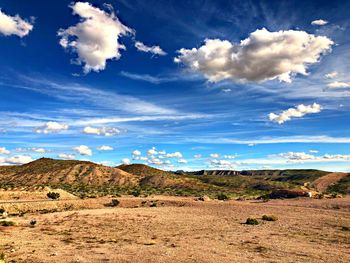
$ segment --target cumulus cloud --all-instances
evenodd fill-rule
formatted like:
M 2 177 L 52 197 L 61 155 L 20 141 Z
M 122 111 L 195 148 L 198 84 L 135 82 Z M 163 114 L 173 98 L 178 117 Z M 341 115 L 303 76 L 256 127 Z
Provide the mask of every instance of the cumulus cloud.
M 310 153 L 318 153 L 320 151 L 316 150 L 309 150 Z
M 217 153 L 214 153 L 210 154 L 210 157 L 213 158 L 219 158 L 220 156 L 221 155 Z
M 311 25 L 322 26 L 328 24 L 328 21 L 321 19 L 317 19 L 319 20 L 315 20 L 311 22 Z
M 210 160 L 210 166 L 212 167 L 224 169 L 230 169 L 235 168 L 237 167 L 236 163 L 228 160 L 222 160 L 212 159 L 214 160 Z
M 113 59 L 117 60 L 121 57 L 120 50 L 126 49 L 124 45 L 119 42 L 119 38 L 122 36 L 134 31 L 121 23 L 119 19 L 111 9 L 107 12 L 91 5 L 90 3 L 84 2 L 76 2 L 70 6 L 75 14 L 81 16 L 81 21 L 74 26 L 72 26 L 66 29 L 59 29 L 58 34 L 61 38 L 59 43 L 62 47 L 75 53 L 77 53 L 77 58 L 76 63 L 80 65 L 83 64 L 85 73 L 92 71 L 96 71 L 97 72 L 105 69 L 107 60 Z
M 233 159 L 237 157 L 233 155 L 232 155 L 224 155 L 224 158 L 227 159 Z
M 92 127 L 88 126 L 83 129 L 83 133 L 87 134 L 96 135 L 109 136 L 113 136 L 121 133 L 121 130 L 117 129 L 118 128 L 104 127 Z
M 8 150 L 4 147 L 0 147 L 0 154 L 10 154 L 10 151 Z
M 328 88 L 338 89 L 339 88 L 350 88 L 350 83 L 346 82 L 342 82 L 337 81 L 333 82 L 332 82 L 327 85 Z
M 319 104 L 315 103 L 311 105 L 305 105 L 301 104 L 299 105 L 295 108 L 290 108 L 286 110 L 279 114 L 271 113 L 270 112 L 269 117 L 270 121 L 273 121 L 279 123 L 277 124 L 282 124 L 287 121 L 291 120 L 292 117 L 298 118 L 302 117 L 307 114 L 318 113 L 321 111 L 321 107 Z
M 129 165 L 131 163 L 129 159 L 128 158 L 124 158 L 121 160 L 122 164 L 127 165 Z
M 133 156 L 141 156 L 141 152 L 138 150 L 134 150 L 132 153 Z
M 98 146 L 97 150 L 102 151 L 109 151 L 113 150 L 113 147 L 104 145 L 103 145 L 99 147 Z
M 92 151 L 89 147 L 84 145 L 79 145 L 81 146 L 74 147 L 73 150 L 81 155 L 93 156 L 92 155 Z
M 28 163 L 33 161 L 32 157 L 28 155 L 15 155 L 17 156 L 13 156 L 6 158 L 0 157 L 0 165 L 20 165 Z
M 66 124 L 64 123 L 60 123 L 51 121 L 49 122 L 48 122 L 44 125 L 37 128 L 35 130 L 36 133 L 41 133 L 45 134 L 52 133 L 56 133 L 60 132 L 64 130 L 66 130 L 70 127 Z
M 63 154 L 59 154 L 58 157 L 62 159 L 69 160 L 75 159 L 75 155 L 74 154 L 70 154 L 62 153 Z
M 326 74 L 325 73 L 325 78 L 330 79 L 332 79 L 338 76 L 338 72 L 336 71 L 332 71 L 334 72 L 330 72 Z
M 215 82 L 227 79 L 235 81 L 265 81 L 275 79 L 287 82 L 291 82 L 291 76 L 297 74 L 307 75 L 307 67 L 312 64 L 319 62 L 321 55 L 330 51 L 333 44 L 332 40 L 324 36 L 316 36 L 303 31 L 288 30 L 286 31 L 270 32 L 264 28 L 251 33 L 249 37 L 243 40 L 239 43 L 233 43 L 227 40 L 213 39 L 206 39 L 204 45 L 198 48 L 187 49 L 183 48 L 178 50 L 179 56 L 173 60 L 177 63 L 183 63 L 191 69 L 200 72 L 210 81 Z
M 15 35 L 16 35 L 22 38 L 23 37 L 29 34 L 29 32 L 33 29 L 33 19 L 31 19 L 32 21 L 30 22 L 27 21 L 22 19 L 19 15 L 12 16 L 8 15 L 1 11 L 1 8 L 0 11 L 0 33 L 6 36 Z
M 146 161 L 150 164 L 156 165 L 158 166 L 163 165 L 164 162 L 162 161 L 158 158 L 150 158 Z
M 187 164 L 188 162 L 188 161 L 184 159 L 180 159 L 176 162 L 183 164 Z
M 165 157 L 170 158 L 182 158 L 183 156 L 181 152 L 176 152 L 172 153 L 167 153 L 165 156 Z
M 155 148 L 156 147 L 153 147 L 147 151 L 147 154 L 150 155 L 154 155 L 158 154 L 158 153 Z
M 135 45 L 136 49 L 139 51 L 149 53 L 153 53 L 151 54 L 163 56 L 167 54 L 167 53 L 162 50 L 159 46 L 148 46 L 141 42 L 137 41 L 136 40 Z

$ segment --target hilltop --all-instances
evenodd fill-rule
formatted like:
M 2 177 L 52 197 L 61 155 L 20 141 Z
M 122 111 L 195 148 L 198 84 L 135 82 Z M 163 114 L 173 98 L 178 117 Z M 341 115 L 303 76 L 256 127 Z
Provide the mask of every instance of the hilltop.
M 54 186 L 58 186 L 64 184 L 72 185 L 76 184 L 93 185 L 103 185 L 105 184 L 121 186 L 135 186 L 138 182 L 138 178 L 131 174 L 117 168 L 105 166 L 86 161 L 66 160 L 58 160 L 47 158 L 42 158 L 20 166 L 6 166 L 0 167 L 0 183 L 5 184 L 19 186 L 49 185 Z

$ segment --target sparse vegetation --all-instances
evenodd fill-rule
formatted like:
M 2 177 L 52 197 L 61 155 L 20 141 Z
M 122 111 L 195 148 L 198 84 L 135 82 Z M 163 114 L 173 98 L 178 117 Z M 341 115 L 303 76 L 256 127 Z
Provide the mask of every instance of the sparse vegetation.
M 250 225 L 258 225 L 259 223 L 259 221 L 257 219 L 253 218 L 247 218 L 245 224 Z
M 33 227 L 37 224 L 37 220 L 33 219 L 30 221 L 30 225 Z
M 342 226 L 341 229 L 343 231 L 350 231 L 350 227 L 348 226 Z
M 47 197 L 53 200 L 56 200 L 60 198 L 60 193 L 54 192 L 48 192 L 47 195 Z
M 111 202 L 111 206 L 114 207 L 118 206 L 120 203 L 121 202 L 117 199 L 112 199 Z
M 0 226 L 6 226 L 4 227 L 13 226 L 15 225 L 15 222 L 12 221 L 2 220 L 4 221 L 0 221 Z
M 220 200 L 224 201 L 229 200 L 229 198 L 226 194 L 222 193 L 220 193 L 217 195 L 217 199 Z
M 278 219 L 276 216 L 272 215 L 263 215 L 262 218 L 262 220 L 267 221 L 277 221 Z

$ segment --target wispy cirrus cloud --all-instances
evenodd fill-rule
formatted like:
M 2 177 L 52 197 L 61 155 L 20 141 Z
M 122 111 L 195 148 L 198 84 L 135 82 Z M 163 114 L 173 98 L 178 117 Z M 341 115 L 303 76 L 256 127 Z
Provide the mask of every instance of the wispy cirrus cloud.
M 184 141 L 191 142 L 210 144 L 244 144 L 248 145 L 251 144 L 255 145 L 262 144 L 272 144 L 295 143 L 321 143 L 319 144 L 328 143 L 337 143 L 341 144 L 346 143 L 346 144 L 350 143 L 350 137 L 335 137 L 325 135 L 321 135 L 317 136 L 291 136 L 261 137 L 257 139 L 249 139 L 221 138 L 215 137 L 215 139 L 209 137 L 205 138 L 188 138 Z
M 143 43 L 139 41 L 136 41 L 135 44 L 136 49 L 141 52 L 143 52 L 150 53 L 154 55 L 165 56 L 167 53 L 163 50 L 162 50 L 160 46 L 148 46 Z

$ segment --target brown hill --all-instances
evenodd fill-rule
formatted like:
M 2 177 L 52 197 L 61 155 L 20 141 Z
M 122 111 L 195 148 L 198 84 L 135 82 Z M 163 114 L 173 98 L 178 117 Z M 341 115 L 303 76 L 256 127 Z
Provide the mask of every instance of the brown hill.
M 326 175 L 321 177 L 314 181 L 312 185 L 314 186 L 317 191 L 323 192 L 327 190 L 330 186 L 334 185 L 344 178 L 345 177 L 349 176 L 349 174 L 347 173 L 343 173 L 337 172 L 339 173 L 330 173 Z
M 64 184 L 74 185 L 74 184 L 97 185 L 104 185 L 129 186 L 133 186 L 138 184 L 139 178 L 135 176 L 117 168 L 109 167 L 85 161 L 67 160 L 57 160 L 46 158 L 42 158 L 21 166 L 12 166 L 0 167 L 0 183 L 5 184 L 11 184 L 17 186 L 24 186 L 47 185 L 56 186 Z
M 118 168 L 129 173 L 142 177 L 140 181 L 140 186 L 144 186 L 162 188 L 179 188 L 201 190 L 208 189 L 209 185 L 201 182 L 201 181 L 195 178 L 191 178 L 179 175 L 175 175 L 175 174 L 158 169 L 142 164 L 131 164 L 129 165 L 122 165 L 118 166 Z

